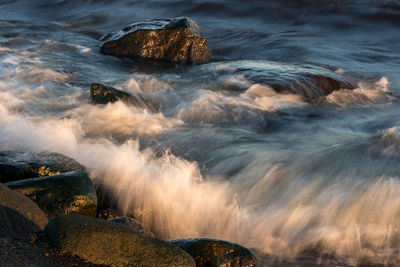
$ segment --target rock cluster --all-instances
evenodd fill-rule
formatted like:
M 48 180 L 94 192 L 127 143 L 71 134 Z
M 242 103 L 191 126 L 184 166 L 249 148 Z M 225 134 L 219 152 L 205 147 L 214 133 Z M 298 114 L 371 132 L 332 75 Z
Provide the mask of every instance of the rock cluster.
M 13 170 L 17 177 L 12 177 L 11 171 L 7 171 L 7 180 L 17 180 L 4 185 L 0 183 L 0 237 L 3 241 L 0 245 L 0 251 L 4 249 L 9 251 L 7 259 L 0 259 L 0 265 L 67 266 L 71 265 L 88 266 L 211 266 L 261 266 L 254 254 L 246 248 L 226 241 L 211 239 L 190 239 L 166 241 L 155 238 L 154 234 L 138 221 L 128 217 L 117 217 L 106 220 L 101 218 L 100 213 L 97 209 L 97 195 L 93 184 L 85 172 L 86 168 L 71 159 L 58 154 L 44 153 L 40 154 L 4 151 L 0 153 L 3 162 L 7 162 L 7 170 Z M 38 162 L 25 160 L 27 155 L 45 155 L 46 162 L 55 162 L 59 163 L 65 160 L 71 164 L 50 165 L 57 174 L 51 172 L 45 173 L 49 176 L 25 179 L 27 172 L 30 176 L 37 174 L 37 169 L 31 172 L 26 171 L 31 166 L 38 166 L 44 163 L 43 157 L 36 157 Z M 18 176 L 19 172 L 14 170 L 21 170 L 24 175 Z M 71 171 L 72 166 L 80 170 Z M 94 218 L 97 212 L 99 218 Z M 51 245 L 55 250 L 49 249 Z M 54 156 L 53 160 L 50 155 Z

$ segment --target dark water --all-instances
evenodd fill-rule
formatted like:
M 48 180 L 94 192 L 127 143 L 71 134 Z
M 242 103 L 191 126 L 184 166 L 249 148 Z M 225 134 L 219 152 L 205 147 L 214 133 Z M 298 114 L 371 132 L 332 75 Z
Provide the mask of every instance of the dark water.
M 281 1 L 103 1 L 61 0 L 55 1 L 2 0 L 0 6 L 0 149 L 49 150 L 71 156 L 90 168 L 93 180 L 107 185 L 113 190 L 120 209 L 137 217 L 162 238 L 213 237 L 234 241 L 254 249 L 269 263 L 274 261 L 289 265 L 399 264 L 400 226 L 400 125 L 399 121 L 400 65 L 400 1 L 291 0 Z M 197 22 L 211 49 L 212 63 L 200 66 L 166 66 L 100 55 L 98 40 L 102 35 L 136 21 L 187 15 Z M 119 102 L 102 106 L 88 105 L 90 82 L 103 82 L 128 92 L 142 95 L 146 102 L 144 107 L 128 106 Z M 335 91 L 325 96 L 323 87 L 304 73 L 317 73 L 348 81 L 357 89 Z M 291 86 L 292 93 L 274 91 L 270 86 Z M 312 92 L 312 99 L 305 99 L 293 92 Z

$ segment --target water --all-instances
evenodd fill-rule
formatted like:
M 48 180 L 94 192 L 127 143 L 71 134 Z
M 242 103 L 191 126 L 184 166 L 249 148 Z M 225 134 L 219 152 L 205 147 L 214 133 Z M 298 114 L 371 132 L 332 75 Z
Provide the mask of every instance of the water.
M 47 1 L 7 0 L 0 2 L 0 149 L 47 150 L 67 155 L 87 166 L 94 181 L 108 185 L 120 210 L 139 219 L 162 238 L 213 237 L 233 241 L 255 249 L 266 263 L 310 265 L 321 264 L 399 264 L 400 226 L 400 125 L 398 120 L 400 84 L 400 1 L 312 0 L 260 1 L 135 1 L 131 0 L 97 1 Z M 199 66 L 165 66 L 100 55 L 98 38 L 135 21 L 187 15 L 197 22 L 211 49 L 213 63 Z M 128 106 L 119 102 L 102 106 L 88 105 L 90 82 L 103 82 L 125 91 L 141 95 L 145 101 L 142 106 Z M 302 70 L 327 73 L 353 83 L 357 89 L 336 91 L 321 97 L 322 87 L 303 75 Z M 295 92 L 315 92 L 310 100 L 293 93 L 276 93 L 266 81 L 285 85 L 295 80 Z

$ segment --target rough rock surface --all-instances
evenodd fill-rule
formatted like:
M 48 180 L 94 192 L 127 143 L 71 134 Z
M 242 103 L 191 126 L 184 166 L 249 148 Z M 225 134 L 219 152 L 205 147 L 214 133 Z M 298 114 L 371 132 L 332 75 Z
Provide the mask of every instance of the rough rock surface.
M 193 21 L 186 17 L 182 17 L 172 19 L 154 20 L 130 24 L 119 31 L 107 34 L 100 39 L 103 42 L 101 46 L 101 52 L 109 55 L 125 57 L 133 57 L 177 63 L 206 63 L 210 61 L 210 53 L 208 49 L 208 45 L 206 40 L 200 36 L 200 31 L 198 25 Z
M 142 223 L 132 218 L 125 216 L 121 216 L 123 217 L 118 217 L 110 219 L 108 221 L 120 223 L 125 225 L 136 231 L 141 233 L 147 236 L 154 238 L 155 236 L 152 232 L 145 227 Z
M 54 247 L 62 254 L 74 255 L 95 264 L 104 264 L 114 266 L 196 266 L 192 257 L 178 247 L 174 245 L 164 241 L 148 237 L 122 224 L 83 216 L 73 215 L 62 215 L 51 220 L 45 229 L 46 235 Z
M 60 154 L 47 152 L 32 152 L 10 151 L 0 151 L 0 182 L 4 183 L 23 179 L 53 175 L 65 172 L 80 170 L 85 171 L 86 169 L 83 165 L 68 157 Z
M 170 242 L 177 245 L 191 255 L 195 259 L 197 267 L 206 267 L 229 266 L 233 267 L 256 266 L 262 266 L 261 261 L 248 249 L 240 245 L 221 240 L 204 238 L 200 238 L 196 239 L 189 239 L 171 240 Z
M 51 216 L 55 216 L 63 214 L 78 214 L 90 216 L 96 216 L 97 202 L 96 193 L 92 182 L 86 173 L 81 171 L 76 171 L 40 178 L 34 178 L 7 183 L 6 185 L 10 188 L 34 201 L 41 209 Z
M 22 237 L 27 235 L 44 229 L 48 221 L 46 216 L 40 208 L 33 202 L 31 200 L 8 188 L 4 185 L 0 183 L 0 237 Z

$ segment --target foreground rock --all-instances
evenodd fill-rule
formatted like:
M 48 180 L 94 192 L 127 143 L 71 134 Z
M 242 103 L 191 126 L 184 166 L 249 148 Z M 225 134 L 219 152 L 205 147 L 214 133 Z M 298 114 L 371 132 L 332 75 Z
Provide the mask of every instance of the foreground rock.
M 97 201 L 96 193 L 92 182 L 86 173 L 81 171 L 75 171 L 41 178 L 35 178 L 11 182 L 6 184 L 10 188 L 21 194 L 26 196 L 32 200 L 44 211 L 51 216 L 55 216 L 63 214 L 78 214 L 96 217 Z
M 10 189 L 0 183 L 0 237 L 9 237 L 16 238 L 23 237 L 27 235 L 44 229 L 48 221 L 46 216 L 40 208 L 33 202 L 29 199 Z
M 0 182 L 4 183 L 24 179 L 37 177 L 41 177 L 58 174 L 65 172 L 75 171 L 79 170 L 86 171 L 85 167 L 74 160 L 61 154 L 46 152 L 32 152 L 10 151 L 0 151 Z
M 146 228 L 143 224 L 136 220 L 132 218 L 125 216 L 121 216 L 123 217 L 120 217 L 109 219 L 109 221 L 123 224 L 130 228 L 147 236 L 154 238 L 155 236 L 151 231 Z
M 229 266 L 233 267 L 256 266 L 262 266 L 262 264 L 250 250 L 242 246 L 225 241 L 205 238 L 200 238 L 198 239 L 189 239 L 173 240 L 169 242 L 177 245 L 191 255 L 195 259 L 197 267 Z
M 200 36 L 200 31 L 198 25 L 193 21 L 186 17 L 172 19 L 154 20 L 130 24 L 119 31 L 107 34 L 101 38 L 102 43 L 101 48 L 102 53 L 115 56 L 128 57 L 133 57 L 177 63 L 206 63 L 210 61 L 210 53 L 208 49 L 208 45 L 206 40 Z
M 75 215 L 62 215 L 51 220 L 45 229 L 46 235 L 54 247 L 58 249 L 61 254 L 65 254 L 74 255 L 95 264 L 103 264 L 113 266 L 195 266 L 193 258 L 178 247 L 161 240 L 150 238 L 143 235 L 122 224 L 93 218 Z

